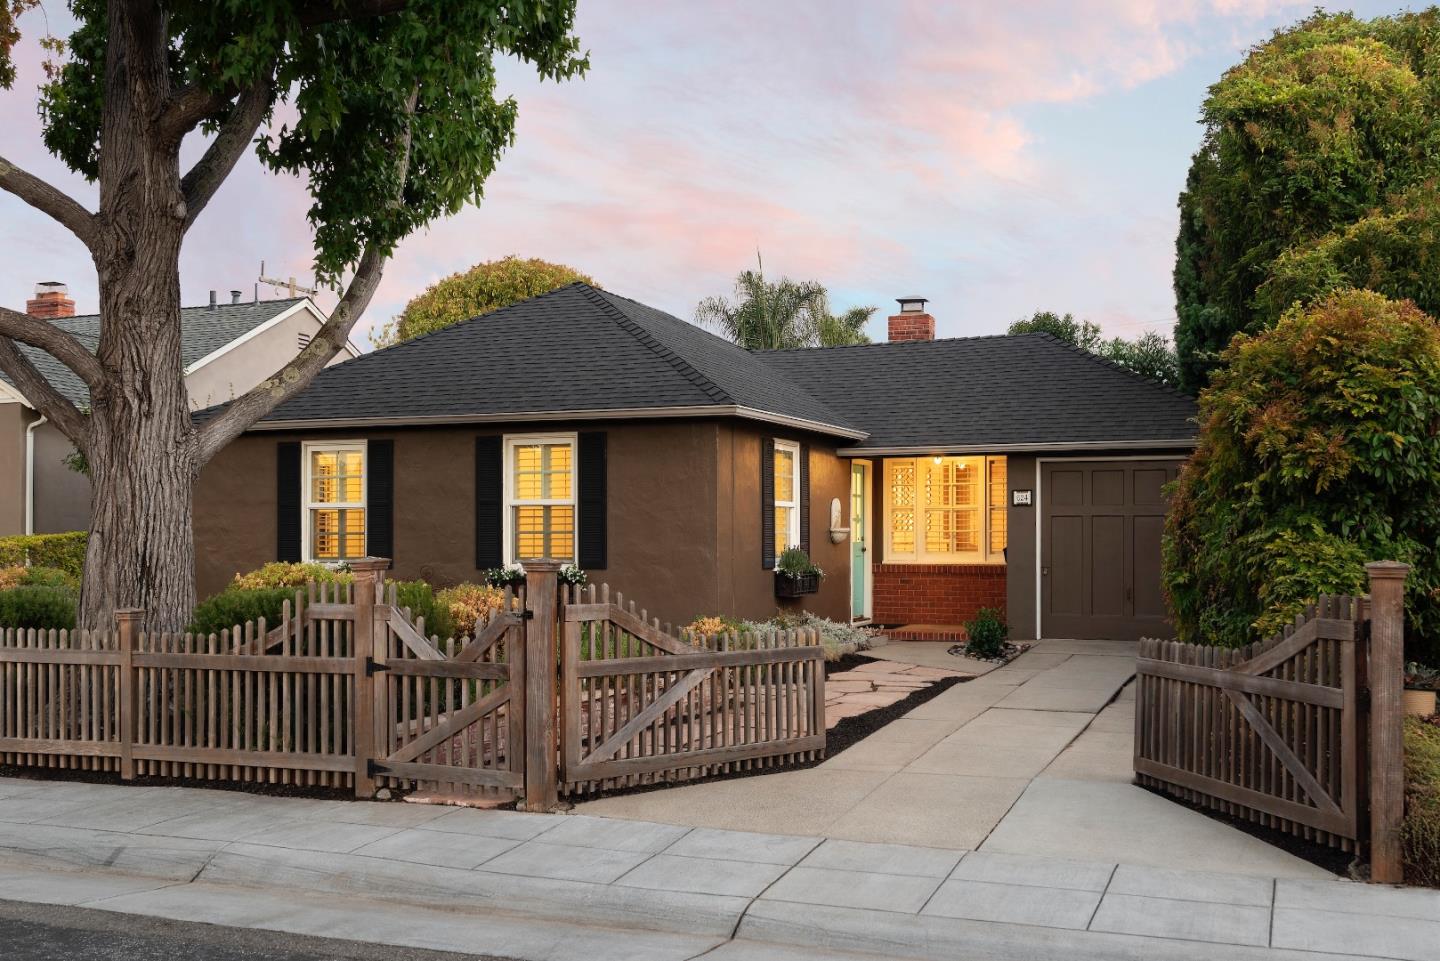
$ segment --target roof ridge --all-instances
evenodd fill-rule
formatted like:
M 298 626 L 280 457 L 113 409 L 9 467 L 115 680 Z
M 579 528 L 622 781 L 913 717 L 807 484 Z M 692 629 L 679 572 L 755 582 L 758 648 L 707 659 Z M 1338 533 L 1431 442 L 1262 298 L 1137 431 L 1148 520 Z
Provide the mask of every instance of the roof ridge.
M 1022 334 L 1009 336 L 1037 336 L 1078 354 L 1099 365 L 1113 369 L 1143 383 L 1184 399 L 1194 401 L 1195 398 L 1173 386 L 1146 376 L 1086 349 L 1056 336 L 1048 331 L 1029 331 Z
M 657 340 L 653 334 L 640 324 L 632 319 L 610 301 L 605 293 L 583 282 L 577 282 L 573 284 L 623 329 L 636 338 L 639 342 L 668 363 L 680 374 L 718 403 L 738 405 L 736 400 L 730 394 L 699 371 L 674 350 Z
M 905 347 L 926 344 L 984 340 L 1026 335 L 1015 335 L 1004 333 L 935 338 L 925 340 L 884 341 L 850 344 L 802 347 L 759 349 L 750 351 L 756 354 L 772 354 L 843 350 L 859 348 Z

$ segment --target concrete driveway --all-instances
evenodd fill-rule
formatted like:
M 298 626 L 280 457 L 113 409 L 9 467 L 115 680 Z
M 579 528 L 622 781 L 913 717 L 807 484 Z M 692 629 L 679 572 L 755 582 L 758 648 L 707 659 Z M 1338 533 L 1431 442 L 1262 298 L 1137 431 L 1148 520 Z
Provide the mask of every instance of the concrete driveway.
M 1008 666 L 955 686 L 816 768 L 602 799 L 577 805 L 580 813 L 684 825 L 1011 854 L 1019 854 L 1274 877 L 1328 877 L 1327 872 L 1244 833 L 1132 785 L 1134 644 L 1102 641 L 1042 641 Z M 882 649 L 886 659 L 904 659 L 904 643 Z

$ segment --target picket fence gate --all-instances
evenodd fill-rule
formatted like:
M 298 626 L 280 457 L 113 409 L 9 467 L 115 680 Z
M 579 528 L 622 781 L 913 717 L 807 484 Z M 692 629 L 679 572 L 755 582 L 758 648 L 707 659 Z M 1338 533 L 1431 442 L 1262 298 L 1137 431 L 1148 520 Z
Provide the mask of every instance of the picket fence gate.
M 664 627 L 605 586 L 578 588 L 558 583 L 559 563 L 535 562 L 470 637 L 440 639 L 397 603 L 394 586 L 384 589 L 385 558 L 354 562 L 354 585 L 310 584 L 287 603 L 279 626 L 259 621 L 207 636 L 142 631 L 143 611 L 118 611 L 113 630 L 0 630 L 0 765 L 116 772 L 123 780 L 144 777 L 198 781 L 236 781 L 351 789 L 361 798 L 387 787 L 501 801 L 520 799 L 527 810 L 552 810 L 560 800 L 617 787 L 661 783 L 824 756 L 824 650 L 813 631 L 694 636 Z

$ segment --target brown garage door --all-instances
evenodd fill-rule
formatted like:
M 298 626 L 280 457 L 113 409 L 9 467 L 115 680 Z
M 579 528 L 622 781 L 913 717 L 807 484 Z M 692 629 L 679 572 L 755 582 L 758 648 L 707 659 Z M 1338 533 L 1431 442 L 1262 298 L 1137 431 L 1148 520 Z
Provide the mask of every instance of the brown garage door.
M 1041 637 L 1133 639 L 1173 636 L 1161 586 L 1161 537 L 1166 509 L 1163 486 L 1175 477 L 1180 461 L 1171 459 L 1137 461 L 1060 461 L 1042 463 L 1041 512 Z

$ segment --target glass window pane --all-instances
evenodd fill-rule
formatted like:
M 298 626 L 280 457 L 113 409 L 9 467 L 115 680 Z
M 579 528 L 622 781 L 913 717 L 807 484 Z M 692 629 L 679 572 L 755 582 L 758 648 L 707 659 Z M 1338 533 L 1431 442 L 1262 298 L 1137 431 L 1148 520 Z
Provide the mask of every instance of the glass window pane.
M 784 449 L 776 448 L 774 455 L 774 473 L 775 501 L 792 502 L 795 498 L 794 481 L 794 455 L 792 451 Z
M 989 541 L 989 551 L 998 554 L 1003 552 L 1008 543 L 1007 528 L 1007 498 L 1008 484 L 1006 459 L 1001 456 L 989 460 L 989 495 L 988 499 Z
M 978 510 L 937 509 L 925 511 L 925 548 L 928 553 L 949 553 L 972 552 L 978 550 Z
M 774 533 L 777 558 L 779 554 L 792 545 L 791 538 L 791 517 L 793 508 L 786 506 L 776 506 L 775 511 L 775 529 Z
M 913 553 L 915 549 L 915 535 L 914 510 L 910 508 L 892 509 L 890 521 L 891 530 L 890 551 L 897 553 Z

